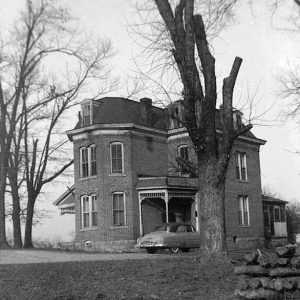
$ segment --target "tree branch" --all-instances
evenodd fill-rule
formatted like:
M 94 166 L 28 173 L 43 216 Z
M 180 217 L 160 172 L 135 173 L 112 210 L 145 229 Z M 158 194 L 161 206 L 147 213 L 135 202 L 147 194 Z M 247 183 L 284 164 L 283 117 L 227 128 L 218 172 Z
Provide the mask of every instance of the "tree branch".
M 43 180 L 42 182 L 42 186 L 43 185 L 50 182 L 56 178 L 61 174 L 70 166 L 74 163 L 74 159 L 70 161 L 65 165 L 58 171 L 55 174 L 48 178 Z

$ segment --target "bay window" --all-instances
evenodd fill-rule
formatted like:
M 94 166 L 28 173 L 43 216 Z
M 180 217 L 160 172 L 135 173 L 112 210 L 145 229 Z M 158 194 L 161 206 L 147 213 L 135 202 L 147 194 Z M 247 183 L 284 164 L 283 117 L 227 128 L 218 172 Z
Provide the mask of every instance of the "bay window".
M 113 193 L 113 226 L 125 226 L 126 221 L 125 218 L 125 200 L 124 193 Z
M 123 148 L 123 144 L 120 142 L 115 142 L 110 144 L 110 149 L 111 167 L 111 173 L 114 174 L 120 174 L 124 173 L 124 167 Z
M 81 228 L 84 229 L 95 227 L 97 227 L 98 222 L 97 215 L 97 195 L 93 194 L 91 195 L 85 195 L 81 197 Z
M 80 148 L 80 178 L 85 178 L 97 175 L 97 168 L 96 153 L 96 149 L 95 145 L 92 145 L 88 147 L 84 147 Z

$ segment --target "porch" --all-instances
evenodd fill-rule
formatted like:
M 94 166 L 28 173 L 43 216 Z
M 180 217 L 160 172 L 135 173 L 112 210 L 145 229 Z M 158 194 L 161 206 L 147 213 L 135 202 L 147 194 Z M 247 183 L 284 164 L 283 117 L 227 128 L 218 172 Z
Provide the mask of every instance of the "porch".
M 287 234 L 286 213 L 286 209 L 285 207 L 288 202 L 275 198 L 263 195 L 262 197 L 263 201 L 264 226 L 265 238 L 270 239 L 287 238 Z
M 139 202 L 139 212 L 140 234 L 141 236 L 150 232 L 163 223 L 172 222 L 188 222 L 193 224 L 197 231 L 199 231 L 198 210 L 199 204 L 196 196 L 197 190 L 197 179 L 193 178 L 171 177 L 148 177 L 146 178 L 140 178 L 137 186 Z

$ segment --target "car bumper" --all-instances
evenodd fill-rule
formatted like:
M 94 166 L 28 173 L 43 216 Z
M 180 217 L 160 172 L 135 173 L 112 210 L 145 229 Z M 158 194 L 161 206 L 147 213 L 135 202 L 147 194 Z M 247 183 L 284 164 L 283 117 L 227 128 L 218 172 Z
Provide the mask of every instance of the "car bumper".
M 165 244 L 161 243 L 148 243 L 146 244 L 137 244 L 136 247 L 141 249 L 152 248 L 165 248 L 169 247 Z

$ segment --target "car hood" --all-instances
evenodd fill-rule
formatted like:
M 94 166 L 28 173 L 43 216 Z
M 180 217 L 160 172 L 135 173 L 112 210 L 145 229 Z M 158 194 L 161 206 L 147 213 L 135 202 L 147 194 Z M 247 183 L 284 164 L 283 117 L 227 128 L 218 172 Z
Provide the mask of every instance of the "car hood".
M 138 239 L 141 240 L 146 240 L 159 239 L 163 238 L 167 236 L 170 236 L 172 233 L 160 231 L 156 232 L 154 232 L 147 234 L 144 236 Z

